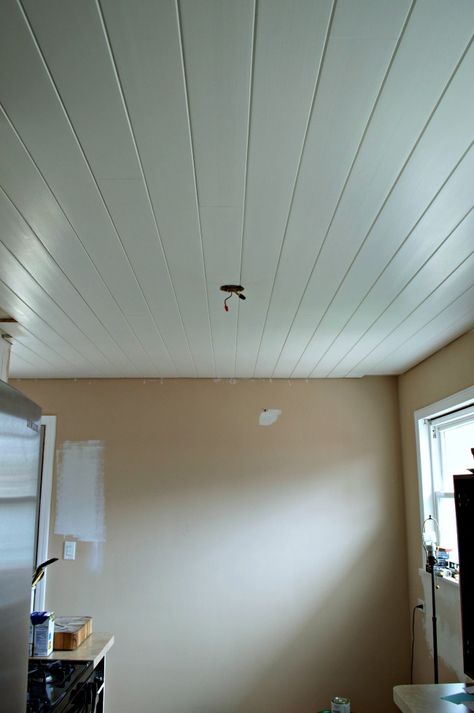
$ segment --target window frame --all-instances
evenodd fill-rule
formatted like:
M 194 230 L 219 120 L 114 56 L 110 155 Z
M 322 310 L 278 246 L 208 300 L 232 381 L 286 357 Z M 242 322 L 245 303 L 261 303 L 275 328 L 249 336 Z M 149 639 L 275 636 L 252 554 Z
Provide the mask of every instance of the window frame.
M 433 421 L 437 419 L 448 420 L 450 412 L 460 410 L 474 405 L 474 385 L 415 411 L 414 414 L 416 441 L 420 524 L 420 532 L 423 532 L 423 524 L 429 515 L 436 517 L 437 513 L 437 497 L 442 491 L 435 491 L 435 484 L 433 480 L 433 452 L 430 442 L 432 435 Z M 423 543 L 421 538 L 420 558 L 423 563 L 424 557 Z M 440 458 L 439 449 L 435 449 L 438 451 L 436 458 Z M 453 421 L 458 419 L 453 413 Z M 444 495 L 451 497 L 448 492 Z
M 36 546 L 37 550 L 36 559 L 36 566 L 48 559 L 49 538 L 51 507 L 53 475 L 55 454 L 56 432 L 56 428 L 57 416 L 43 415 L 41 419 L 41 425 L 45 427 L 42 470 L 40 489 L 40 503 L 38 521 L 37 539 Z M 35 602 L 35 609 L 40 611 L 45 609 L 45 603 L 47 583 L 47 568 L 43 577 L 36 587 Z

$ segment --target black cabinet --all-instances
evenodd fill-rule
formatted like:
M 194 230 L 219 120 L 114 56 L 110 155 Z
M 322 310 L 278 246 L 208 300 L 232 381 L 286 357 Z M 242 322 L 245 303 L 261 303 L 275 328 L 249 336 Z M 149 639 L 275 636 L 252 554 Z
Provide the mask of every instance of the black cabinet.
M 460 588 L 464 671 L 470 678 L 474 678 L 474 475 L 454 475 L 454 487 L 460 570 Z

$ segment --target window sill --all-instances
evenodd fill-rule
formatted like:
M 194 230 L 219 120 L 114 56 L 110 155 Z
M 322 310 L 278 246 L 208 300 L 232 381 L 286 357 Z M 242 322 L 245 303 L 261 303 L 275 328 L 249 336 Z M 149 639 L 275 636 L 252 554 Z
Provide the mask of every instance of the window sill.
M 457 588 L 459 587 L 459 581 L 453 578 L 447 577 L 440 577 L 436 576 L 435 581 L 436 585 L 447 586 L 453 586 Z M 419 568 L 420 577 L 424 577 L 428 580 L 431 580 L 431 574 L 427 572 L 425 568 Z

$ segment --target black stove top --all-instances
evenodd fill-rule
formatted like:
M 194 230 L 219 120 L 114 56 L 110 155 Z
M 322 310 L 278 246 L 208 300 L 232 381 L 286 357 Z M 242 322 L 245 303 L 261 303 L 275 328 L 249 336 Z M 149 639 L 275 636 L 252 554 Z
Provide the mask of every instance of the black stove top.
M 82 680 L 92 666 L 92 662 L 69 661 L 44 659 L 29 659 L 28 678 L 27 713 L 49 713 L 53 711 L 60 711 L 63 707 L 63 703 L 74 688 L 76 683 Z

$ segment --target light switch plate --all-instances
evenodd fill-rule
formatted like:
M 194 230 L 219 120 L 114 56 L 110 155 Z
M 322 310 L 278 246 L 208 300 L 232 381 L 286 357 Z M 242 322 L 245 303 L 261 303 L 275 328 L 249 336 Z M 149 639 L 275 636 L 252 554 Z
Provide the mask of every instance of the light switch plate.
M 76 541 L 69 541 L 65 540 L 63 550 L 63 560 L 75 560 L 76 556 Z

